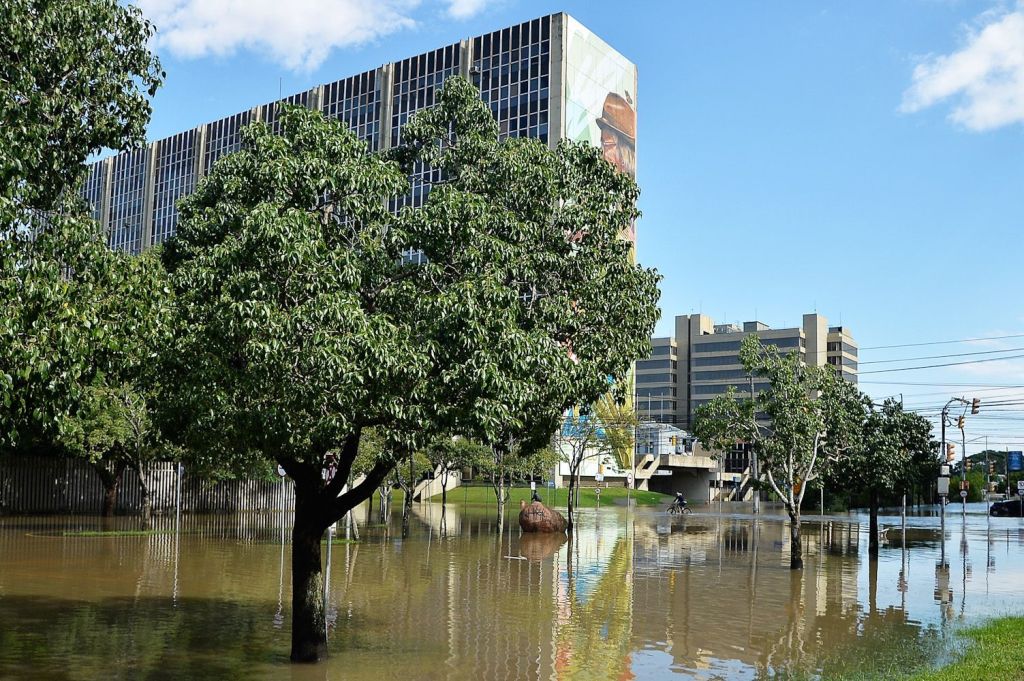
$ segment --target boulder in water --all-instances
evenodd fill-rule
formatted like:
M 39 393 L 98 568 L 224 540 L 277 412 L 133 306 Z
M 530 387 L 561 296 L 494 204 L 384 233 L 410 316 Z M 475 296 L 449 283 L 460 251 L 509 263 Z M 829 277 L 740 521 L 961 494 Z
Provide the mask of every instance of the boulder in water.
M 534 501 L 527 506 L 526 501 L 521 501 L 521 508 L 519 516 L 519 523 L 523 532 L 545 532 L 550 533 L 565 532 L 567 525 L 565 518 L 558 512 L 547 507 L 542 502 Z

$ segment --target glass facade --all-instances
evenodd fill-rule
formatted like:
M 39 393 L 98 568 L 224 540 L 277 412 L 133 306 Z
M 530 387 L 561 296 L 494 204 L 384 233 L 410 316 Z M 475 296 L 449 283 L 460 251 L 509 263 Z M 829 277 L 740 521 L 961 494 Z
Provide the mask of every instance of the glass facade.
M 698 357 L 693 358 L 692 362 L 692 366 L 697 367 L 712 366 L 735 365 L 740 365 L 739 355 L 728 355 L 726 356 Z
M 321 109 L 326 116 L 343 121 L 359 138 L 367 141 L 370 149 L 376 152 L 380 147 L 380 112 L 381 98 L 380 85 L 376 69 L 348 78 L 324 85 Z
M 295 105 L 304 107 L 308 106 L 309 96 L 308 90 L 303 92 L 287 97 L 262 107 L 261 114 L 261 120 L 269 126 L 273 134 L 277 135 L 280 134 L 280 117 L 282 105 Z
M 561 67 L 552 63 L 552 34 L 559 15 L 550 15 L 512 26 L 323 85 L 315 102 L 325 115 L 345 122 L 374 151 L 402 143 L 402 130 L 416 112 L 434 106 L 438 90 L 450 76 L 467 72 L 496 119 L 502 138 L 527 136 L 548 143 L 562 132 L 549 126 L 553 98 L 564 98 L 564 93 L 552 91 L 552 72 Z M 265 122 L 278 134 L 281 103 L 309 106 L 314 104 L 314 90 L 301 92 L 230 116 L 155 143 L 147 150 L 119 153 L 112 165 L 94 164 L 81 192 L 99 219 L 105 198 L 111 198 L 107 227 L 112 245 L 136 252 L 145 245 L 162 243 L 177 231 L 176 201 L 194 191 L 198 176 L 209 173 L 219 158 L 242 148 L 241 130 L 256 119 Z M 407 196 L 391 201 L 392 210 L 424 204 L 431 184 L 441 180 L 440 171 L 418 165 L 410 175 L 411 191 Z M 109 166 L 114 180 L 110 197 L 104 197 L 104 168 Z M 422 262 L 423 256 L 412 243 L 403 257 L 409 262 Z M 598 73 L 605 66 L 587 62 L 581 74 Z M 656 356 L 667 357 L 674 354 L 670 347 L 655 349 Z M 155 155 L 154 167 L 146 168 L 147 151 Z M 607 124 L 607 111 L 593 125 Z M 140 233 L 145 225 L 153 225 L 150 234 Z M 151 215 L 143 215 L 143 206 L 151 207 Z M 630 64 L 632 77 L 635 85 L 635 68 Z
M 103 194 L 105 186 L 106 174 L 106 165 L 103 163 L 96 163 L 90 166 L 89 172 L 82 189 L 82 197 L 90 207 L 92 218 L 98 222 L 101 218 Z
M 479 87 L 483 101 L 488 104 L 498 123 L 501 136 L 529 136 L 547 143 L 549 139 L 550 61 L 550 16 L 538 19 L 475 38 L 472 43 L 474 80 Z
M 189 194 L 194 190 L 196 175 L 196 161 L 195 152 L 196 132 L 191 130 L 160 141 L 157 145 L 154 186 L 153 221 L 151 243 L 155 245 L 161 243 L 175 233 L 178 215 L 176 203 L 180 198 Z
M 204 174 L 208 173 L 215 163 L 221 156 L 237 151 L 241 148 L 241 129 L 252 122 L 252 116 L 250 111 L 245 111 L 222 119 L 208 125 L 203 159 Z
M 146 173 L 146 159 L 149 149 L 141 148 L 120 154 L 114 158 L 112 168 L 112 192 L 108 232 L 108 243 L 111 248 L 137 254 L 142 250 L 144 189 Z
M 440 49 L 395 63 L 392 90 L 391 143 L 396 146 L 402 143 L 401 133 L 405 125 L 416 112 L 434 106 L 436 95 L 446 79 L 459 73 L 461 53 L 459 44 L 453 44 Z M 425 201 L 431 184 L 441 180 L 440 170 L 428 167 L 417 161 L 410 176 L 411 191 L 407 196 L 392 202 L 392 208 L 397 209 L 406 206 L 420 207 Z
M 670 369 L 675 370 L 677 367 L 677 361 L 668 359 L 650 359 L 648 360 L 640 360 L 636 362 L 636 370 L 662 369 Z

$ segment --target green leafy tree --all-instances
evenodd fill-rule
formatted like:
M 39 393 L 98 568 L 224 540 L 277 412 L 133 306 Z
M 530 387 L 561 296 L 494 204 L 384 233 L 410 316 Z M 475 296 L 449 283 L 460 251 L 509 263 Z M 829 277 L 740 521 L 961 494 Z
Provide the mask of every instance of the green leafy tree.
M 280 463 L 296 483 L 296 505 L 292 549 L 292 660 L 317 660 L 325 651 L 320 542 L 325 528 L 379 488 L 404 453 L 443 433 L 459 432 L 479 441 L 495 442 L 500 431 L 517 433 L 522 441 L 544 443 L 569 404 L 593 402 L 645 352 L 657 315 L 657 274 L 634 264 L 618 231 L 636 217 L 637 187 L 586 144 L 562 143 L 554 151 L 535 139 L 499 140 L 496 124 L 472 85 L 455 77 L 440 91 L 436 107 L 418 114 L 403 130 L 403 145 L 390 157 L 373 153 L 342 124 L 309 110 L 289 108 L 282 113 L 280 137 L 259 123 L 243 131 L 244 150 L 223 158 L 180 206 L 179 232 L 166 251 L 181 317 L 171 371 L 175 408 L 189 417 L 181 435 L 224 463 L 244 470 L 268 459 Z M 389 210 L 410 189 L 406 177 L 415 163 L 427 163 L 443 175 L 421 207 Z M 387 443 L 361 482 L 342 494 L 365 430 L 374 426 Z M 339 471 L 330 483 L 320 475 L 328 452 L 336 453 Z M 410 247 L 419 248 L 426 262 L 416 265 L 402 255 Z
M 97 364 L 94 351 L 109 341 L 108 330 L 96 308 L 110 291 L 105 281 L 117 263 L 107 256 L 104 237 L 74 194 L 86 171 L 84 164 L 89 155 L 104 148 L 124 148 L 141 142 L 150 111 L 148 100 L 164 77 L 155 58 L 146 47 L 153 30 L 137 8 L 110 0 L 11 0 L 0 5 L 0 167 L 0 327 L 0 446 L 9 449 L 25 434 L 51 441 L 61 431 L 63 420 L 88 396 L 89 374 Z
M 442 484 L 442 505 L 446 504 L 447 494 L 447 489 L 452 472 L 480 465 L 487 460 L 490 452 L 486 446 L 464 437 L 443 435 L 435 438 L 426 445 L 423 452 L 429 463 L 430 469 L 440 476 Z
M 799 570 L 803 566 L 800 530 L 801 505 L 809 484 L 846 456 L 856 443 L 865 414 L 865 403 L 854 386 L 838 376 L 831 368 L 804 365 L 796 353 L 781 354 L 774 345 L 763 345 L 755 335 L 748 335 L 741 345 L 740 360 L 747 372 L 767 379 L 770 385 L 753 399 L 738 400 L 733 390 L 698 408 L 694 429 L 696 437 L 713 449 L 725 450 L 740 442 L 751 444 L 757 449 L 760 467 L 771 490 L 782 500 L 790 520 L 790 567 Z
M 607 436 L 604 426 L 594 413 L 574 408 L 566 414 L 562 426 L 555 438 L 555 449 L 560 454 L 560 459 L 568 465 L 569 473 L 567 504 L 567 529 L 571 533 L 574 526 L 575 507 L 577 500 L 580 481 L 580 470 L 586 461 L 597 459 L 604 461 L 610 461 L 613 451 L 611 442 Z
M 82 177 L 86 158 L 104 148 L 123 149 L 142 142 L 151 111 L 147 97 L 154 95 L 164 76 L 158 61 L 146 47 L 155 30 L 137 7 L 111 0 L 6 0 L 0 7 L 0 151 L 0 214 L 9 219 L 8 211 L 51 210 Z
M 936 443 L 931 439 L 931 422 L 918 414 L 904 410 L 901 402 L 887 398 L 879 407 L 866 407 L 859 441 L 830 472 L 830 486 L 857 493 L 867 492 L 869 509 L 869 555 L 878 556 L 878 513 L 881 496 L 899 490 L 907 490 L 913 482 L 915 461 L 932 459 L 932 478 L 936 470 L 935 459 Z M 870 399 L 863 397 L 865 404 L 870 406 Z
M 82 404 L 70 419 L 63 438 L 66 450 L 87 460 L 101 479 L 105 492 L 101 514 L 105 516 L 113 515 L 124 472 L 130 468 L 136 472 L 142 493 L 142 516 L 147 523 L 152 515 L 148 479 L 143 465 L 155 458 L 157 450 L 156 433 L 146 399 L 127 384 L 107 387 L 101 377 L 87 392 Z

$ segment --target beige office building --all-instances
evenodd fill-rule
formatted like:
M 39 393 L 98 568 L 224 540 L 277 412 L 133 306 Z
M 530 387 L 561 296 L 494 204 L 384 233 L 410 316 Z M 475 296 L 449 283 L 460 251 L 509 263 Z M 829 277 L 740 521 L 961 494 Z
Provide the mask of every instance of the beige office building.
M 641 419 L 674 424 L 683 429 L 690 429 L 697 408 L 733 387 L 742 398 L 750 395 L 750 377 L 739 362 L 739 350 L 744 337 L 754 333 L 766 344 L 773 344 L 784 352 L 797 352 L 804 363 L 819 366 L 829 365 L 850 382 L 857 382 L 858 348 L 848 329 L 842 326 L 829 326 L 826 317 L 815 313 L 803 315 L 801 327 L 773 329 L 758 321 L 745 322 L 742 326 L 735 324 L 715 324 L 711 317 L 701 314 L 675 316 L 675 336 L 652 338 L 652 355 L 636 363 L 637 408 Z M 763 379 L 754 378 L 755 394 L 765 385 Z

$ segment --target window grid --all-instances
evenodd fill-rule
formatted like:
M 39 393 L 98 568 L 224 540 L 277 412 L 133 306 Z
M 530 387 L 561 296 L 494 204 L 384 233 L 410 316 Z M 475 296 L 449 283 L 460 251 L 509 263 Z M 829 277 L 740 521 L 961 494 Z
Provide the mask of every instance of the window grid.
M 112 191 L 108 243 L 111 248 L 137 254 L 141 251 L 142 241 L 143 199 L 145 176 L 147 148 L 142 148 L 120 154 L 114 159 L 112 173 Z
M 176 232 L 178 214 L 176 204 L 178 199 L 191 193 L 195 186 L 195 131 L 191 130 L 160 141 L 157 146 L 153 209 L 154 211 L 151 243 L 155 245 L 163 242 Z
M 322 111 L 326 116 L 343 121 L 361 139 L 367 141 L 371 151 L 377 151 L 380 147 L 380 107 L 381 101 L 380 84 L 376 76 L 376 71 L 369 71 L 358 75 L 334 82 L 324 86 Z
M 81 195 L 90 208 L 92 218 L 98 222 L 101 218 L 103 194 L 105 182 L 105 164 L 101 162 L 97 162 L 90 166 L 89 172 L 82 190 Z
M 300 93 L 286 97 L 263 107 L 262 115 L 262 119 L 270 128 L 274 135 L 280 135 L 280 123 L 279 118 L 281 111 L 281 105 L 286 104 L 299 105 L 304 107 L 308 105 L 308 90 Z
M 461 52 L 459 44 L 454 44 L 395 63 L 392 93 L 391 140 L 394 147 L 402 143 L 401 131 L 415 112 L 434 106 L 436 94 L 446 80 L 459 72 Z M 406 206 L 418 207 L 424 205 L 431 184 L 438 182 L 442 179 L 440 170 L 428 167 L 417 161 L 409 177 L 411 190 L 409 194 L 391 202 L 391 209 L 396 210 Z
M 549 130 L 548 125 L 550 87 L 550 16 L 474 38 L 473 49 L 474 61 L 473 68 L 483 101 L 488 104 L 499 126 L 499 132 L 502 137 L 529 136 L 548 143 Z
M 241 129 L 251 122 L 251 111 L 246 111 L 225 118 L 208 125 L 206 142 L 204 152 L 204 174 L 209 172 L 216 161 L 222 156 L 241 149 Z

